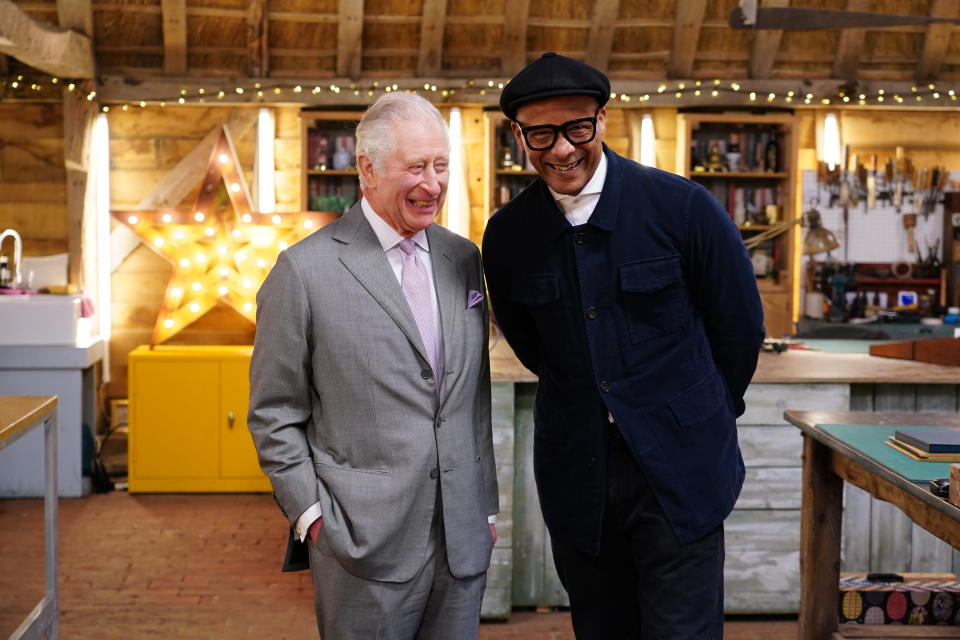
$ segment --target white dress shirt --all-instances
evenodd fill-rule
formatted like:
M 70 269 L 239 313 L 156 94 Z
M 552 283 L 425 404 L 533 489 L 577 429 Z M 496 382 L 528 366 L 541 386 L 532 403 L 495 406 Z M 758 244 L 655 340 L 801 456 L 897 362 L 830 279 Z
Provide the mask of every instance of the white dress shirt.
M 398 284 L 402 284 L 403 252 L 398 245 L 404 238 L 373 210 L 367 199 L 363 198 L 361 202 L 362 213 L 372 228 L 385 254 L 397 280 Z M 439 307 L 435 284 L 428 239 L 425 230 L 421 230 L 412 236 L 417 248 L 417 254 L 425 269 L 431 294 L 431 301 L 437 345 L 438 362 L 443 366 L 443 346 Z M 322 515 L 319 502 L 309 507 L 296 521 L 295 532 L 301 541 L 305 540 L 309 526 Z M 442 386 L 443 371 L 435 372 Z M 495 524 L 495 516 L 489 516 L 488 521 Z
M 550 193 L 564 214 L 571 226 L 578 226 L 586 223 L 592 214 L 599 200 L 605 180 L 607 169 L 607 161 L 605 155 L 602 155 L 600 162 L 592 177 L 577 195 L 566 195 L 558 193 L 548 186 Z

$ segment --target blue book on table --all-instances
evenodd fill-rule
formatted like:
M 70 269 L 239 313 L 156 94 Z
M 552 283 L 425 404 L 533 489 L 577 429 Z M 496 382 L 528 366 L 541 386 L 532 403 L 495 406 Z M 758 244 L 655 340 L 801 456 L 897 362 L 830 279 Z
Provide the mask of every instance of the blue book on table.
M 895 439 L 929 453 L 960 453 L 960 429 L 942 428 L 912 428 L 910 429 L 898 429 L 895 433 Z

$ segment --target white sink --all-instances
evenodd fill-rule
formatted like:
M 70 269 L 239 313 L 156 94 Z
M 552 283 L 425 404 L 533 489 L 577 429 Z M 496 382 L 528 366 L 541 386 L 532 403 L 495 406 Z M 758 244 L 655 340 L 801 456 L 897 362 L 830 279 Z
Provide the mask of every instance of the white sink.
M 39 295 L 0 295 L 0 345 L 75 345 L 78 341 L 78 329 L 81 317 L 81 306 L 79 297 L 75 296 L 37 294 Z

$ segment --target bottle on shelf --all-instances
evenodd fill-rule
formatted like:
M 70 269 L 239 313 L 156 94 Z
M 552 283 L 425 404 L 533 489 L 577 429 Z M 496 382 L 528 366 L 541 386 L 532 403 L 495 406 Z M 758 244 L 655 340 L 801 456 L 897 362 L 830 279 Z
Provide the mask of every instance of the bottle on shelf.
M 321 133 L 317 138 L 317 149 L 316 158 L 313 164 L 313 168 L 319 171 L 326 171 L 329 163 L 327 151 L 330 147 L 330 139 L 325 133 Z
M 336 170 L 345 170 L 350 169 L 353 165 L 354 160 L 353 149 L 353 136 L 341 136 L 336 139 L 336 150 L 333 155 L 333 168 Z
M 764 153 L 765 167 L 765 171 L 775 173 L 780 171 L 780 153 L 779 144 L 777 141 L 777 133 L 776 129 L 771 129 L 769 139 L 766 145 Z
M 740 160 L 741 158 L 739 140 L 739 134 L 734 132 L 729 135 L 729 140 L 726 149 L 727 169 L 732 172 L 737 172 L 741 170 Z

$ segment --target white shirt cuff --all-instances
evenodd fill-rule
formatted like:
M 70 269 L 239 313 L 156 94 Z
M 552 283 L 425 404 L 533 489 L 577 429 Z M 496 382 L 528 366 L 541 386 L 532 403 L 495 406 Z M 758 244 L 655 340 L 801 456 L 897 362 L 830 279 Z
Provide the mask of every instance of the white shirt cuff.
M 488 518 L 488 524 L 496 525 L 496 516 L 495 514 L 493 515 L 489 515 Z
M 316 502 L 307 509 L 298 519 L 295 526 L 295 534 L 301 542 L 305 541 L 308 531 L 309 526 L 316 520 L 322 516 L 320 503 Z

